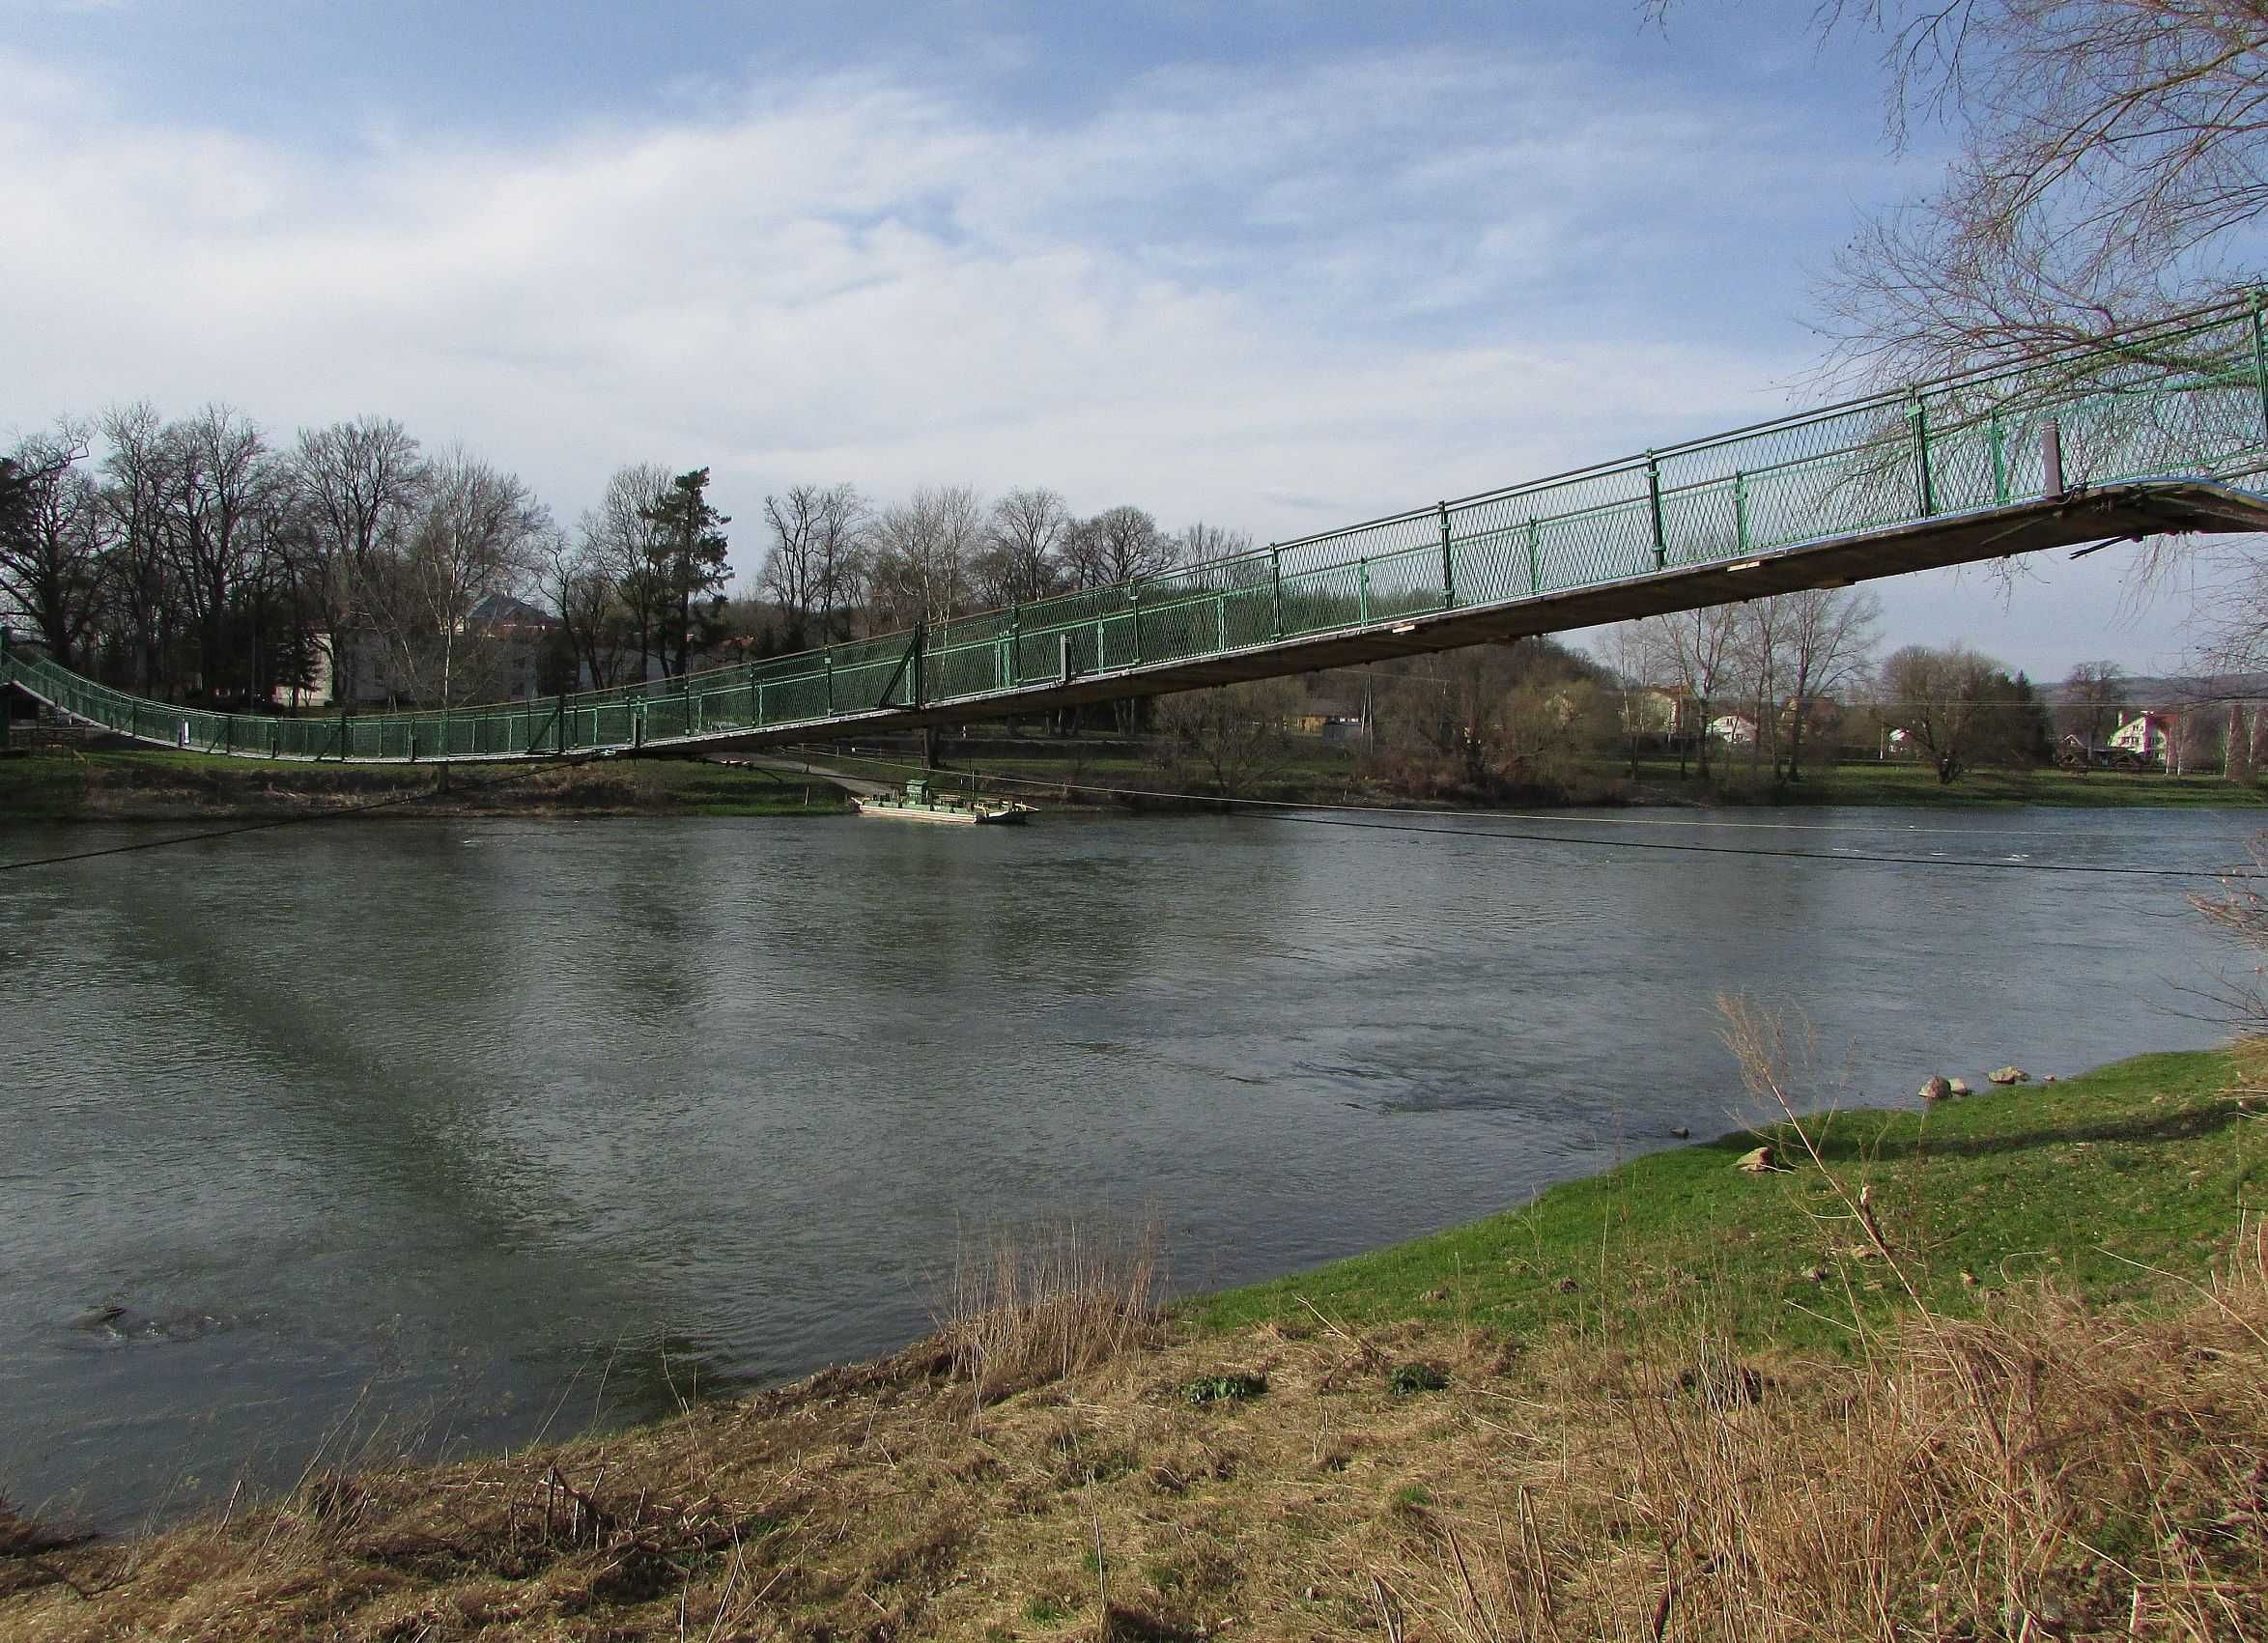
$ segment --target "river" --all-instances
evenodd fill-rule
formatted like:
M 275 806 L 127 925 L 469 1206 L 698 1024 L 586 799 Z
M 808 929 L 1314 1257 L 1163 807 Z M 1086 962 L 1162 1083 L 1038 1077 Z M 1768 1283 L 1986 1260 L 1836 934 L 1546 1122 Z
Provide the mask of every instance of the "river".
M 887 1349 L 921 1332 L 962 1228 L 1056 1212 L 1161 1219 L 1183 1290 L 1255 1280 L 1483 1214 L 1635 1151 L 1733 1128 L 1749 1109 L 1714 1030 L 1720 989 L 1804 1006 L 1837 1072 L 1808 1086 L 1816 1100 L 1910 1101 L 1922 1077 L 2018 1062 L 2044 1074 L 2222 1036 L 2191 991 L 2236 965 L 2164 879 L 1797 859 L 1773 851 L 2209 868 L 2240 858 L 2253 818 L 2225 810 L 1848 811 L 1441 819 L 1433 835 L 1277 819 L 1043 817 L 1026 831 L 925 828 L 849 818 L 545 824 L 403 821 L 298 827 L 0 876 L 0 1494 L 119 1526 L 223 1492 L 240 1474 L 289 1479 L 317 1452 L 505 1445 Z M 128 829 L 5 827 L 0 861 L 153 836 Z M 1581 838 L 1709 845 L 1752 855 L 1594 848 Z

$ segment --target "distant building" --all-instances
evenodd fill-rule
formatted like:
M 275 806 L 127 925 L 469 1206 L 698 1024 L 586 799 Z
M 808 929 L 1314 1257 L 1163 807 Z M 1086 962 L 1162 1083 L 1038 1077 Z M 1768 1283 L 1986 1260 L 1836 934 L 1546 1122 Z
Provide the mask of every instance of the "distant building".
M 1746 746 L 1755 743 L 1757 732 L 1756 721 L 1746 714 L 1733 713 L 1717 717 L 1710 722 L 1709 732 L 1711 738 L 1732 746 Z
M 1316 735 L 1326 741 L 1347 741 L 1360 738 L 1363 722 L 1359 705 L 1348 701 L 1318 697 L 1310 701 L 1290 717 L 1289 727 L 1298 733 Z
M 1700 724 L 1700 703 L 1684 686 L 1646 686 L 1624 691 L 1622 701 L 1623 726 L 1625 734 L 1685 739 L 1696 734 Z
M 542 694 L 542 668 L 546 647 L 561 624 L 559 618 L 509 594 L 496 593 L 483 598 L 456 628 L 453 697 L 482 701 L 520 700 Z M 363 631 L 347 635 L 345 641 L 353 686 L 348 708 L 431 706 L 424 698 L 437 675 L 437 641 L 424 641 L 408 657 L 379 634 Z M 304 705 L 333 703 L 336 672 L 326 645 L 323 647 L 314 690 L 300 694 Z
M 2152 711 L 2144 711 L 2130 718 L 2122 712 L 2119 725 L 2110 738 L 2110 746 L 2153 761 L 2163 761 L 2169 751 L 2177 726 L 2177 716 Z

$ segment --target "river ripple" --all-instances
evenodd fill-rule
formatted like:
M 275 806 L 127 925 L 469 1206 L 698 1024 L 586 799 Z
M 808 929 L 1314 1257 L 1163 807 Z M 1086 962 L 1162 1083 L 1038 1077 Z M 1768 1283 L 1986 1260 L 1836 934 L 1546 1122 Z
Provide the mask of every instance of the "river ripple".
M 2192 992 L 2228 963 L 2169 881 L 1599 849 L 1474 835 L 1476 831 L 1932 857 L 2213 867 L 2241 857 L 2250 818 L 2230 811 L 1736 812 L 1453 822 L 1437 836 L 1248 818 L 1043 819 L 1028 831 L 924 829 L 848 819 L 496 824 L 412 821 L 290 829 L 0 879 L 0 1491 L 116 1522 L 225 1489 L 240 1470 L 293 1475 L 315 1446 L 419 1431 L 428 1449 L 498 1444 L 651 1410 L 698 1386 L 771 1379 L 889 1347 L 924 1328 L 934 1278 L 964 1224 L 1059 1210 L 1160 1215 L 1183 1289 L 1246 1282 L 1482 1214 L 1689 1129 L 1717 1134 L 1745 1110 L 1711 1004 L 1726 988 L 1803 1003 L 1849 1084 L 1820 1098 L 1904 1100 L 1929 1071 L 1979 1073 L 2005 1061 L 2068 1073 L 2134 1050 L 2212 1042 Z M 0 860 L 146 834 L 3 828 Z

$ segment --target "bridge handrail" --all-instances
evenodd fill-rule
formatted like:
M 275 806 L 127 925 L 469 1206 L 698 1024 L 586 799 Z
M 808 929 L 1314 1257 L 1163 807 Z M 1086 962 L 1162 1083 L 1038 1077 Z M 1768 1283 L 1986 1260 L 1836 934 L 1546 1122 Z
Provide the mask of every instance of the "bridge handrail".
M 1835 532 L 1998 505 L 2041 493 L 2052 459 L 2039 431 L 2054 419 L 2065 488 L 2138 478 L 2257 471 L 2268 459 L 2268 353 L 2259 307 L 2244 301 L 2084 345 L 2061 354 L 1782 415 L 1742 428 L 1138 578 L 828 646 L 657 680 L 510 703 L 316 719 L 223 713 L 153 701 L 85 680 L 14 643 L 0 644 L 0 672 L 79 716 L 149 740 L 270 756 L 377 758 L 472 757 L 636 746 L 735 726 L 814 725 L 886 708 L 983 698 L 1051 679 L 1210 655 L 1360 627 L 1381 618 L 1468 609 L 1751 554 Z

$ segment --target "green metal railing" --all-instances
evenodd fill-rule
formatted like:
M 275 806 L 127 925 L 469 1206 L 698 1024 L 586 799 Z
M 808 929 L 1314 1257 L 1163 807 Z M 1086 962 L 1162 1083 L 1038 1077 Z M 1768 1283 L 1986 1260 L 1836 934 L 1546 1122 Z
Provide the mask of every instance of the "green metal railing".
M 814 729 L 879 710 L 974 703 L 1088 676 L 1194 661 L 1455 610 L 1471 610 L 1752 556 L 1765 552 L 2131 479 L 2238 476 L 2268 469 L 2268 348 L 2258 308 L 2243 305 L 2132 333 L 2055 359 L 1862 399 L 1127 582 L 932 623 L 924 628 L 642 685 L 459 711 L 308 718 L 238 715 L 174 706 L 99 686 L 16 644 L 0 648 L 0 675 L 79 718 L 152 742 L 245 756 L 369 761 L 560 755 L 784 727 Z

